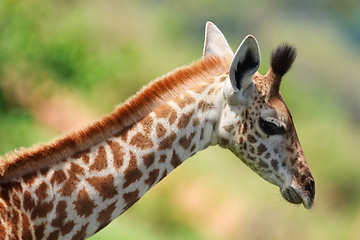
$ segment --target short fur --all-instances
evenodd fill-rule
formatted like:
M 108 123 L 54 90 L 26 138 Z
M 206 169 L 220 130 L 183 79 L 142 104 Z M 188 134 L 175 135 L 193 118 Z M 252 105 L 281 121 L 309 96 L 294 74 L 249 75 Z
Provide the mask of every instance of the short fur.
M 296 57 L 297 53 L 295 48 L 289 44 L 283 43 L 274 50 L 271 55 L 270 65 L 272 69 L 275 74 L 280 76 L 281 77 L 289 70 Z
M 223 74 L 229 71 L 231 59 L 215 57 L 206 57 L 186 67 L 182 67 L 167 75 L 155 80 L 121 105 L 115 109 L 115 111 L 83 129 L 76 131 L 58 138 L 46 145 L 40 144 L 36 145 L 29 149 L 21 149 L 7 155 L 0 159 L 0 182 L 5 182 L 14 177 L 27 174 L 35 169 L 45 168 L 49 166 L 88 149 L 92 146 L 105 140 L 110 137 L 115 135 L 140 120 L 155 109 L 171 99 L 177 96 L 182 92 L 196 85 L 210 80 L 216 76 Z

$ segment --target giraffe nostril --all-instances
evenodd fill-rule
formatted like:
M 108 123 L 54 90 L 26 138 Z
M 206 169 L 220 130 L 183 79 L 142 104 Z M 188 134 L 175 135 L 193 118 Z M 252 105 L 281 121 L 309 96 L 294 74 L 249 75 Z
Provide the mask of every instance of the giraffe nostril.
M 305 185 L 305 190 L 310 193 L 311 197 L 313 198 L 315 194 L 315 183 L 313 179 L 311 178 L 310 177 L 308 181 Z

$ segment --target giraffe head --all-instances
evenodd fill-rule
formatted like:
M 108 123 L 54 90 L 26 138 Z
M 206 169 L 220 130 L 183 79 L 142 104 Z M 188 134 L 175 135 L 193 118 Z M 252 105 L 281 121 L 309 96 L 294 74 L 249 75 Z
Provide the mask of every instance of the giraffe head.
M 226 40 L 220 31 L 214 24 L 207 22 L 204 52 L 204 56 L 219 55 L 233 58 L 229 73 L 224 82 L 223 93 L 224 101 L 218 132 L 218 145 L 229 149 L 254 171 L 267 181 L 280 187 L 281 194 L 287 201 L 297 204 L 302 204 L 307 208 L 312 208 L 315 192 L 314 180 L 307 165 L 293 122 L 291 115 L 279 91 L 281 80 L 284 74 L 288 71 L 296 56 L 296 49 L 285 43 L 272 52 L 270 68 L 265 77 L 257 72 L 260 65 L 260 55 L 258 42 L 253 36 L 249 35 L 241 43 L 235 54 L 231 50 Z

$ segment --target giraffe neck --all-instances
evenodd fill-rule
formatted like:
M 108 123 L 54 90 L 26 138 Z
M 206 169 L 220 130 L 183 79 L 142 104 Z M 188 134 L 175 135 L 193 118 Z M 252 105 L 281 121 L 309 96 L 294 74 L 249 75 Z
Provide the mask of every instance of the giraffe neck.
M 40 169 L 7 183 L 3 183 L 1 187 L 7 191 L 2 191 L 0 197 L 0 209 L 8 209 L 0 212 L 0 236 L 18 236 L 24 239 L 34 238 L 39 239 L 46 238 L 83 239 L 91 236 L 129 208 L 153 186 L 189 157 L 212 144 L 217 144 L 217 133 L 218 120 L 223 102 L 222 86 L 225 76 L 221 76 L 209 82 L 205 82 L 183 93 L 159 107 L 147 115 L 143 119 L 122 131 L 118 134 L 84 151 L 50 167 L 44 169 Z

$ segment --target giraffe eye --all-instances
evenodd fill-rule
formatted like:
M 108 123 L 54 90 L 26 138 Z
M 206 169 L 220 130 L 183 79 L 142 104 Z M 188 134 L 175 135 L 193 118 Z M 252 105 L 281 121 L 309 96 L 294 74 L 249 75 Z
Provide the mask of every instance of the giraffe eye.
M 284 134 L 285 133 L 285 129 L 283 126 L 279 125 L 273 121 L 265 120 L 262 118 L 260 118 L 259 122 L 259 126 L 263 132 L 269 136 L 272 135 Z

